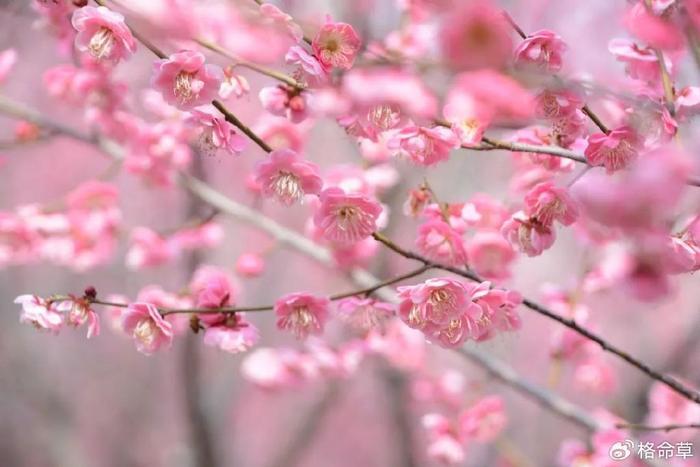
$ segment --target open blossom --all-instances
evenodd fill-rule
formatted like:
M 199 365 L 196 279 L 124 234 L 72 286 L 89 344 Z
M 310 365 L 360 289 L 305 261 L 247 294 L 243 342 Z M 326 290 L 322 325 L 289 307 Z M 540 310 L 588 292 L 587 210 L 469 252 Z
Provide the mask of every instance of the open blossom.
M 434 278 L 414 286 L 402 286 L 397 288 L 398 294 L 401 301 L 398 309 L 399 317 L 410 327 L 428 332 L 432 331 L 434 327 L 444 327 L 462 315 L 467 305 L 467 298 L 464 286 L 460 281 L 449 278 Z
M 243 313 L 237 313 L 233 314 L 225 314 L 209 315 L 199 314 L 200 318 L 206 316 L 212 317 L 206 321 L 203 341 L 205 345 L 216 347 L 224 351 L 231 353 L 238 353 L 246 351 L 256 344 L 259 339 L 259 332 L 257 328 L 246 320 Z
M 502 399 L 498 395 L 484 397 L 460 415 L 460 434 L 466 439 L 473 439 L 480 442 L 486 442 L 493 441 L 503 430 L 507 422 L 507 417 Z
M 294 151 L 290 149 L 279 149 L 271 152 L 267 157 L 256 164 L 255 171 L 256 182 L 260 185 L 264 196 L 273 197 L 287 206 L 303 201 L 304 196 L 308 194 L 318 194 L 323 186 L 323 181 L 320 176 L 318 166 L 311 162 L 304 160 Z
M 539 117 L 553 120 L 571 115 L 581 108 L 584 104 L 581 98 L 576 92 L 566 89 L 554 90 L 546 89 L 537 95 L 535 101 L 536 109 L 535 113 Z
M 152 80 L 152 86 L 161 92 L 165 101 L 179 108 L 186 109 L 209 103 L 216 98 L 224 75 L 222 69 L 216 65 L 205 64 L 205 56 L 199 52 L 186 50 L 171 55 L 167 58 L 158 60 L 154 64 L 154 74 Z
M 611 53 L 620 61 L 626 64 L 626 71 L 630 77 L 650 83 L 659 83 L 661 79 L 659 60 L 656 54 L 652 48 L 647 46 L 641 46 L 628 39 L 617 38 L 610 41 L 608 48 Z M 664 58 L 665 65 L 667 70 L 672 74 L 674 67 L 670 59 L 665 53 Z
M 525 213 L 532 218 L 537 220 L 540 224 L 547 227 L 551 227 L 555 220 L 559 222 L 563 225 L 570 225 L 578 218 L 578 209 L 574 200 L 568 193 L 566 189 L 554 186 L 550 181 L 538 184 L 529 191 L 525 197 Z
M 554 231 L 551 227 L 540 224 L 539 222 L 528 217 L 523 211 L 519 211 L 504 223 L 501 229 L 501 233 L 510 243 L 517 250 L 529 256 L 538 256 L 545 250 L 551 247 L 555 239 L 555 235 Z
M 265 261 L 262 255 L 248 252 L 250 253 L 244 253 L 237 258 L 235 266 L 236 272 L 241 276 L 251 278 L 260 276 L 265 271 Z
M 563 54 L 568 48 L 560 36 L 549 30 L 539 30 L 529 35 L 523 41 L 515 50 L 515 57 L 516 63 L 525 64 L 531 64 L 548 72 L 557 72 L 561 70 Z
M 102 6 L 95 7 L 85 6 L 74 11 L 72 18 L 73 27 L 78 31 L 75 39 L 76 47 L 82 52 L 87 52 L 96 59 L 116 62 L 130 57 L 136 51 L 136 41 L 126 24 L 122 15 Z
M 295 88 L 284 85 L 278 85 L 276 86 L 270 86 L 262 88 L 259 93 L 259 98 L 264 108 L 273 115 L 285 117 L 294 123 L 299 123 L 305 120 L 308 115 L 308 105 L 306 101 L 306 93 Z
M 148 303 L 131 303 L 122 315 L 122 328 L 126 334 L 130 336 L 134 339 L 138 351 L 144 354 L 149 355 L 162 348 L 170 348 L 173 338 L 173 332 L 172 325 L 163 318 L 156 307 L 152 304 Z
M 371 298 L 361 298 L 353 296 L 342 300 L 338 303 L 336 308 L 338 316 L 356 330 L 360 332 L 366 333 L 372 330 L 381 329 L 386 321 L 394 314 L 394 306 L 388 303 L 381 302 Z
M 282 297 L 275 302 L 274 309 L 277 319 L 276 323 L 278 328 L 291 331 L 299 339 L 304 339 L 310 334 L 321 334 L 325 325 L 328 315 L 329 300 L 327 298 L 319 297 L 306 293 L 293 293 Z
M 217 150 L 222 149 L 232 154 L 239 154 L 246 146 L 246 142 L 245 138 L 237 133 L 234 126 L 212 110 L 210 109 L 202 110 L 198 109 L 194 109 L 190 112 L 189 123 L 200 128 L 199 142 L 200 148 L 205 154 L 215 154 Z
M 382 206 L 375 200 L 360 193 L 345 193 L 341 188 L 329 188 L 320 193 L 321 204 L 314 215 L 314 224 L 321 232 L 324 238 L 333 242 L 342 243 L 355 243 L 369 236 L 377 230 L 377 221 L 382 211 Z
M 479 231 L 472 238 L 468 240 L 466 249 L 469 260 L 469 265 L 475 272 L 489 280 L 503 280 L 510 277 L 509 267 L 516 258 L 516 254 L 509 242 L 504 239 L 497 231 Z
M 56 308 L 57 304 L 48 302 L 43 298 L 33 295 L 20 295 L 13 302 L 22 306 L 22 313 L 20 317 L 20 322 L 34 325 L 37 329 L 48 330 L 55 334 L 59 332 L 64 322 L 63 314 Z
M 631 128 L 624 126 L 610 131 L 608 134 L 600 133 L 593 134 L 588 137 L 588 145 L 584 153 L 589 163 L 595 166 L 604 166 L 609 174 L 610 173 L 626 168 L 637 155 L 637 135 Z
M 653 13 L 649 10 L 644 2 L 640 1 L 629 9 L 624 18 L 624 24 L 631 33 L 642 41 L 652 47 L 668 51 L 674 51 L 682 48 L 686 42 L 683 34 L 677 24 Z
M 132 230 L 130 240 L 130 245 L 126 255 L 126 265 L 131 269 L 136 270 L 161 265 L 170 261 L 174 258 L 176 253 L 169 242 L 156 232 L 146 227 L 137 227 Z
M 398 150 L 398 154 L 407 158 L 417 164 L 427 166 L 431 166 L 448 159 L 450 151 L 459 146 L 459 140 L 455 134 L 451 129 L 439 126 L 433 128 L 414 126 L 408 126 L 397 133 L 388 144 L 389 148 Z
M 337 68 L 338 69 L 347 70 L 351 68 L 357 55 L 361 45 L 360 39 L 353 27 L 349 24 L 345 23 L 327 21 L 320 29 L 312 41 L 312 46 L 314 53 L 322 65 L 327 69 Z
M 83 298 L 72 298 L 74 299 L 61 301 L 56 304 L 55 309 L 64 314 L 66 324 L 76 327 L 87 323 L 87 338 L 99 335 L 100 329 L 100 322 L 99 317 L 96 312 L 92 309 L 89 302 Z
M 418 231 L 416 242 L 419 251 L 430 259 L 454 266 L 460 266 L 467 263 L 467 256 L 461 235 L 457 232 L 448 224 L 441 220 L 431 220 L 421 225 Z
M 195 305 L 199 308 L 218 308 L 226 306 L 236 301 L 237 295 L 233 281 L 227 272 L 220 268 L 212 266 L 201 266 L 195 272 L 189 286 L 190 292 L 195 298 Z
M 448 62 L 455 68 L 500 68 L 506 64 L 512 53 L 512 43 L 509 28 L 498 8 L 490 0 L 476 0 L 467 2 L 459 2 L 456 8 L 451 11 L 444 21 L 439 35 L 441 42 L 441 49 Z

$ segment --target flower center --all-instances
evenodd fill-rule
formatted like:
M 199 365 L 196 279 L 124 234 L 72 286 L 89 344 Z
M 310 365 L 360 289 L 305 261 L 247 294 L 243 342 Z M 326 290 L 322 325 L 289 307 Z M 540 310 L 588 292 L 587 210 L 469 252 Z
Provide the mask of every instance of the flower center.
M 175 95 L 182 104 L 186 103 L 194 99 L 198 93 L 193 89 L 193 85 L 194 74 L 182 71 L 175 76 L 174 93 Z
M 302 199 L 304 194 L 303 190 L 300 185 L 298 177 L 290 172 L 280 171 L 277 177 L 272 184 L 273 191 L 277 194 L 280 199 L 289 204 L 293 203 L 294 201 Z
M 155 341 L 156 335 L 156 330 L 155 323 L 150 319 L 146 319 L 139 322 L 135 328 L 133 333 L 134 337 L 140 341 L 145 345 L 149 346 Z
M 88 45 L 88 49 L 91 55 L 97 59 L 100 60 L 109 56 L 113 49 L 115 42 L 114 35 L 110 29 L 102 27 L 92 36 Z

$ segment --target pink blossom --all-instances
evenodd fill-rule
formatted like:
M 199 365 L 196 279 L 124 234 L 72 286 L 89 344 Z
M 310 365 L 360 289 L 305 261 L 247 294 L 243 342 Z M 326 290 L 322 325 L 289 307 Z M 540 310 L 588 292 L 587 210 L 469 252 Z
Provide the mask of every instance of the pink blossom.
M 608 134 L 600 133 L 591 134 L 588 138 L 588 145 L 584 153 L 589 163 L 595 166 L 604 166 L 608 174 L 625 168 L 637 157 L 637 135 L 630 127 L 624 126 L 611 130 Z
M 246 146 L 246 142 L 245 138 L 237 133 L 234 126 L 220 116 L 212 109 L 201 110 L 199 109 L 194 109 L 190 111 L 190 116 L 187 121 L 200 129 L 199 144 L 201 150 L 206 154 L 215 154 L 217 150 L 221 149 L 225 150 L 231 154 L 239 154 Z
M 566 89 L 556 90 L 546 89 L 537 95 L 535 103 L 536 107 L 536 115 L 541 118 L 556 119 L 574 114 L 578 110 L 583 107 L 584 103 L 577 93 Z
M 469 265 L 475 272 L 489 280 L 503 280 L 510 277 L 509 267 L 516 258 L 516 254 L 510 244 L 498 232 L 490 231 L 481 231 L 476 233 L 466 244 L 467 255 L 469 259 Z
M 401 117 L 434 118 L 437 112 L 437 99 L 419 76 L 403 69 L 391 67 L 372 67 L 354 69 L 343 77 L 341 93 L 348 97 L 359 114 L 372 113 L 372 121 L 381 120 L 397 111 Z
M 492 441 L 498 437 L 507 423 L 507 417 L 502 399 L 498 396 L 493 395 L 484 397 L 460 415 L 460 434 L 465 439 L 473 439 L 479 442 L 487 442 Z
M 192 226 L 185 226 L 174 233 L 167 238 L 167 242 L 175 253 L 179 253 L 183 251 L 214 247 L 220 243 L 225 235 L 221 224 L 211 221 Z
M 295 88 L 288 87 L 285 85 L 278 85 L 276 86 L 270 86 L 262 88 L 259 93 L 259 98 L 264 108 L 273 115 L 285 117 L 294 123 L 299 123 L 305 120 L 308 115 L 308 106 L 306 100 L 306 92 L 302 92 Z
M 459 141 L 454 133 L 451 129 L 439 126 L 430 128 L 414 126 L 408 126 L 397 133 L 389 143 L 389 147 L 393 149 L 397 149 L 399 154 L 409 159 L 415 163 L 426 166 L 431 166 L 448 159 L 451 150 L 459 146 Z
M 55 310 L 65 314 L 64 323 L 76 327 L 87 323 L 87 337 L 88 339 L 94 336 L 98 336 L 100 332 L 100 322 L 99 317 L 96 312 L 92 309 L 89 302 L 83 298 L 72 298 L 74 299 L 61 301 L 56 304 Z
M 654 14 L 648 10 L 644 2 L 638 2 L 628 10 L 624 18 L 624 23 L 629 31 L 643 42 L 648 44 L 652 47 L 665 50 L 677 50 L 683 48 L 685 41 L 683 34 L 677 25 L 661 17 Z
M 575 365 L 574 379 L 577 384 L 583 387 L 584 390 L 591 391 L 603 394 L 609 394 L 615 389 L 616 381 L 616 375 L 611 366 L 607 364 L 600 357 L 590 358 Z
M 533 115 L 534 102 L 532 94 L 513 78 L 497 71 L 488 69 L 460 73 L 456 76 L 447 94 L 443 111 L 444 116 L 454 125 L 458 127 L 482 126 L 486 126 L 492 122 L 510 122 L 530 119 Z
M 693 116 L 700 112 L 700 87 L 692 86 L 688 86 L 676 92 L 675 106 L 676 110 L 676 116 L 680 118 Z
M 244 378 L 265 389 L 275 389 L 291 387 L 300 384 L 306 376 L 298 367 L 297 364 L 299 357 L 296 351 L 284 349 L 262 348 L 257 348 L 246 356 L 241 366 L 241 373 Z
M 397 288 L 398 294 L 401 301 L 398 308 L 398 313 L 402 320 L 410 327 L 430 333 L 437 330 L 451 326 L 455 320 L 459 320 L 464 312 L 467 305 L 467 297 L 464 285 L 459 281 L 449 278 L 429 279 L 422 284 L 411 286 L 401 286 Z M 469 336 L 460 333 L 460 343 Z
M 326 298 L 319 297 L 306 293 L 293 293 L 284 296 L 277 300 L 274 305 L 274 311 L 277 317 L 276 325 L 279 329 L 291 331 L 299 339 L 304 339 L 310 334 L 322 334 L 328 315 L 329 300 Z
M 326 81 L 328 77 L 326 70 L 317 58 L 307 52 L 301 47 L 296 45 L 291 47 L 285 56 L 286 63 L 298 66 L 298 74 L 302 76 L 304 81 L 313 84 L 320 84 Z
M 659 83 L 661 78 L 660 69 L 657 56 L 651 47 L 642 47 L 630 40 L 617 38 L 609 42 L 608 49 L 620 61 L 626 64 L 626 70 L 630 77 L 654 84 Z M 673 65 L 669 58 L 664 56 L 666 67 L 671 73 L 673 69 Z
M 336 307 L 336 312 L 339 317 L 357 331 L 365 334 L 374 329 L 382 329 L 385 323 L 394 313 L 394 306 L 388 303 L 381 302 L 370 298 L 359 298 L 354 296 L 341 300 Z
M 513 155 L 516 160 L 525 162 L 528 166 L 534 164 L 543 167 L 548 171 L 565 172 L 571 171 L 575 166 L 575 162 L 565 158 L 557 157 L 545 154 L 525 152 L 514 152 Z M 536 145 L 540 145 L 548 146 L 556 143 L 556 141 L 552 141 L 552 135 L 550 130 L 542 127 L 531 127 L 518 131 L 513 139 L 514 142 Z
M 583 213 L 600 224 L 636 232 L 665 230 L 665 226 L 685 191 L 687 174 L 693 170 L 687 155 L 671 147 L 666 147 L 644 155 L 617 179 L 598 173 L 591 173 L 582 178 L 572 189 L 572 193 L 579 202 Z
M 90 6 L 85 6 L 74 11 L 72 18 L 72 25 L 78 32 L 75 39 L 75 43 L 78 50 L 90 53 L 95 59 L 116 62 L 130 57 L 136 51 L 136 41 L 126 24 L 122 15 L 103 6 L 94 7 Z
M 252 278 L 260 276 L 264 272 L 265 266 L 265 261 L 262 255 L 254 253 L 244 253 L 238 257 L 235 265 L 236 271 L 240 276 Z
M 254 129 L 255 132 L 269 145 L 274 149 L 290 149 L 297 152 L 301 152 L 304 146 L 306 133 L 305 128 L 301 125 L 295 124 L 284 118 L 280 118 L 272 116 L 263 116 Z
M 236 301 L 237 293 L 232 280 L 228 273 L 221 268 L 210 266 L 201 266 L 195 272 L 189 286 L 190 292 L 195 298 L 195 304 L 197 308 L 218 308 L 227 306 Z M 208 322 L 210 318 L 217 319 L 217 315 L 203 314 L 199 318 Z
M 173 335 L 172 325 L 163 318 L 155 306 L 149 303 L 131 303 L 122 315 L 122 327 L 124 331 L 134 339 L 138 351 L 149 356 L 161 348 L 168 348 L 172 345 Z
M 154 74 L 152 80 L 152 86 L 160 92 L 167 103 L 183 109 L 188 109 L 211 102 L 217 96 L 223 77 L 223 71 L 217 65 L 205 64 L 205 56 L 199 52 L 186 50 L 171 55 L 167 58 L 158 60 L 154 64 Z
M 295 151 L 288 149 L 279 149 L 271 152 L 267 157 L 256 164 L 255 173 L 256 183 L 260 184 L 263 196 L 273 197 L 288 207 L 296 202 L 302 202 L 306 195 L 318 194 L 323 186 L 323 181 L 320 177 L 318 165 L 302 159 Z
M 312 47 L 315 55 L 323 66 L 327 69 L 331 69 L 335 68 L 344 70 L 348 70 L 353 66 L 355 58 L 361 46 L 361 40 L 352 26 L 346 23 L 327 21 L 320 29 L 312 41 Z
M 270 3 L 262 3 L 259 9 L 261 15 L 275 25 L 279 26 L 296 42 L 300 42 L 303 38 L 303 32 L 300 26 L 294 22 L 292 16 L 284 12 L 274 5 Z
M 511 55 L 513 46 L 508 25 L 505 21 L 499 9 L 488 0 L 478 0 L 467 2 L 459 2 L 456 7 L 444 20 L 439 34 L 441 47 L 444 56 L 453 67 L 461 69 L 470 68 L 501 68 L 506 64 Z
M 663 384 L 658 383 L 654 383 L 649 391 L 648 398 L 649 412 L 647 423 L 656 426 L 660 426 L 672 424 L 690 424 L 697 423 L 700 419 L 700 407 L 696 404 L 684 398 Z M 689 430 L 678 430 L 668 434 L 674 439 L 685 440 L 689 434 Z
M 459 215 L 462 221 L 468 226 L 477 229 L 499 229 L 504 222 L 508 219 L 509 215 L 508 209 L 501 202 L 486 194 L 481 193 L 477 193 L 461 206 Z
M 523 211 L 519 211 L 504 223 L 501 229 L 501 233 L 515 249 L 529 256 L 538 256 L 545 250 L 551 247 L 555 239 L 555 232 L 551 228 L 529 218 Z
M 324 238 L 333 242 L 344 244 L 357 242 L 369 236 L 377 230 L 377 220 L 382 211 L 382 206 L 375 200 L 360 193 L 346 193 L 340 188 L 329 188 L 320 193 L 320 205 L 314 215 L 314 224 L 321 232 Z
M 218 348 L 229 353 L 238 353 L 246 351 L 256 344 L 259 339 L 259 331 L 255 326 L 246 321 L 242 313 L 234 314 L 222 314 L 216 315 L 217 319 L 213 320 L 208 320 L 204 334 L 203 343 L 207 345 Z
M 48 302 L 43 298 L 33 295 L 20 295 L 13 302 L 22 306 L 22 312 L 20 316 L 20 322 L 34 325 L 37 329 L 50 331 L 54 334 L 58 334 L 64 322 L 63 314 L 58 310 L 55 302 Z
M 146 267 L 152 267 L 161 265 L 170 261 L 174 258 L 176 253 L 171 244 L 156 232 L 146 227 L 137 227 L 132 230 L 130 238 L 130 245 L 126 255 L 126 265 L 131 269 L 137 270 Z
M 224 77 L 219 90 L 219 96 L 223 99 L 227 99 L 233 95 L 238 98 L 239 98 L 246 94 L 250 91 L 250 86 L 247 79 L 242 75 L 235 73 L 232 67 L 228 67 L 224 69 Z
M 168 186 L 174 183 L 177 170 L 185 169 L 190 165 L 192 154 L 186 140 L 187 135 L 182 127 L 170 122 L 163 122 L 153 125 L 139 124 L 135 133 L 130 140 L 124 164 L 127 171 L 144 176 L 149 181 L 157 185 Z
M 531 64 L 550 73 L 555 73 L 561 70 L 563 61 L 563 54 L 568 48 L 560 36 L 549 30 L 539 30 L 527 36 L 518 46 L 515 51 L 515 57 L 516 63 L 525 64 Z
M 525 205 L 525 213 L 540 224 L 546 227 L 551 227 L 555 220 L 566 226 L 575 222 L 578 216 L 578 209 L 574 200 L 569 194 L 565 188 L 556 187 L 553 183 L 548 182 L 538 184 L 528 192 L 524 199 Z
M 467 264 L 467 255 L 461 235 L 449 226 L 450 225 L 441 220 L 433 220 L 425 223 L 419 227 L 416 245 L 421 253 L 431 259 L 452 266 L 461 266 Z

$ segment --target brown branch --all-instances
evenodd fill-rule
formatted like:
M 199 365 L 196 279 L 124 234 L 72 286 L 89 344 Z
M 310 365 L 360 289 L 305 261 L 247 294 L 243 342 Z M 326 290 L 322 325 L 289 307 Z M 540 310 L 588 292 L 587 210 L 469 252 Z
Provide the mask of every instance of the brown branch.
M 615 355 L 654 379 L 664 384 L 691 401 L 700 403 L 700 392 L 690 388 L 674 378 L 654 370 L 648 365 L 615 346 L 596 334 L 581 326 L 573 320 L 563 317 L 534 301 L 525 298 L 522 302 L 524 306 L 540 314 L 565 326 L 599 345 L 603 350 Z M 396 253 L 406 258 L 418 261 L 426 266 L 450 272 L 476 282 L 483 282 L 482 278 L 472 271 L 449 266 L 431 261 L 420 255 L 402 248 L 384 236 L 378 233 L 373 233 L 374 238 Z
M 683 424 L 653 425 L 630 423 L 619 423 L 615 425 L 616 428 L 637 431 L 660 431 L 669 432 L 674 430 L 683 429 L 700 429 L 700 423 L 687 424 Z

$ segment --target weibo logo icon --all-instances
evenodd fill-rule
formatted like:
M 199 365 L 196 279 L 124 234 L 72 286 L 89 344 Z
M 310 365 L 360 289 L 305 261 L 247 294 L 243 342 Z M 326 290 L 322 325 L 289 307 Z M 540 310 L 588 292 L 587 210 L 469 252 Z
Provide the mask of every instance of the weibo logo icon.
M 617 461 L 625 460 L 632 454 L 632 450 L 634 447 L 634 442 L 630 440 L 626 440 L 622 442 L 617 442 L 612 445 L 609 450 L 609 455 L 610 459 Z

